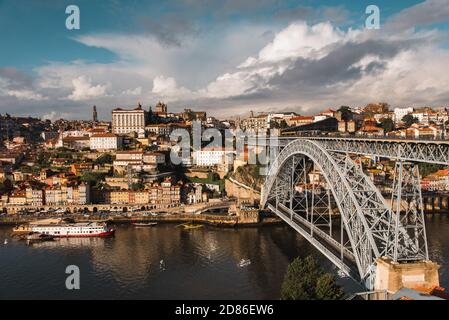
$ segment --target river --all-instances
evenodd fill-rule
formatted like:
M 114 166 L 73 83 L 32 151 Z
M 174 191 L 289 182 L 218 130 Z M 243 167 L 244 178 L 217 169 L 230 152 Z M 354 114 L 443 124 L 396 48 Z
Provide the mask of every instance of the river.
M 292 229 L 284 225 L 255 228 L 219 228 L 206 226 L 198 229 L 184 230 L 173 224 L 160 224 L 151 228 L 138 228 L 128 225 L 118 225 L 115 238 L 80 238 L 62 239 L 30 245 L 10 238 L 11 227 L 0 226 L 0 299 L 279 299 L 282 280 L 289 261 L 298 256 L 315 255 L 325 270 L 337 274 L 334 266 Z M 449 216 L 440 214 L 426 216 L 428 240 L 431 259 L 441 264 L 440 281 L 443 287 L 449 288 Z M 67 290 L 65 286 L 66 275 L 65 270 L 68 265 L 77 265 L 80 269 L 80 290 Z M 339 282 L 348 293 L 359 291 L 360 287 L 348 278 L 339 278 Z M 243 268 L 238 265 L 240 259 L 250 259 L 251 263 Z M 9 243 L 3 244 L 5 237 Z

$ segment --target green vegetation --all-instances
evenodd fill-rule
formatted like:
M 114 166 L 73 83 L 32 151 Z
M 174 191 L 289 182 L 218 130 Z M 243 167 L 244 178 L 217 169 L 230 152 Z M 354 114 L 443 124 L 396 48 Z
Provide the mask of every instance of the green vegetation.
M 282 120 L 279 122 L 273 120 L 271 121 L 270 122 L 270 126 L 271 128 L 282 129 L 287 128 L 288 126 L 287 122 L 284 120 Z
M 100 173 L 92 172 L 88 172 L 90 173 L 86 173 L 82 176 L 80 178 L 81 181 L 87 183 L 92 186 L 99 186 L 104 179 L 106 175 L 106 173 L 104 173 L 98 172 Z
M 133 183 L 131 186 L 131 190 L 136 191 L 142 190 L 146 187 L 145 186 L 142 182 L 137 182 L 139 183 Z
M 342 106 L 336 111 L 341 113 L 341 119 L 345 121 L 348 121 L 352 119 L 352 111 L 351 111 L 349 106 Z
M 0 194 L 8 193 L 13 189 L 13 185 L 11 181 L 8 179 L 2 179 L 4 180 L 0 181 Z
M 402 119 L 401 119 L 404 124 L 408 127 L 415 123 L 417 123 L 419 120 L 415 117 L 414 117 L 410 114 L 405 115 Z
M 50 160 L 50 154 L 46 152 L 42 152 L 38 154 L 37 158 L 37 162 L 38 166 L 42 168 L 46 168 L 50 166 L 51 161 Z
M 420 163 L 418 165 L 419 167 L 419 171 L 421 176 L 424 177 L 439 170 L 443 169 L 446 167 L 443 165 L 427 163 Z
M 260 191 L 265 178 L 264 176 L 260 175 L 261 166 L 257 165 L 246 165 L 244 166 L 238 167 L 236 171 L 232 173 L 230 177 L 239 182 L 245 185 L 250 187 L 255 190 Z
M 186 177 L 191 183 L 195 183 L 210 184 L 219 185 L 220 191 L 223 191 L 225 186 L 225 180 L 220 178 L 218 174 L 214 172 L 209 172 L 207 178 L 191 177 Z
M 392 119 L 386 118 L 387 119 L 382 119 L 379 126 L 383 128 L 385 133 L 392 131 L 395 127 L 394 123 Z
M 286 300 L 338 300 L 344 298 L 344 292 L 341 287 L 336 284 L 335 278 L 332 274 L 326 273 L 323 270 L 312 256 L 309 256 L 304 259 L 297 258 L 290 263 L 289 265 L 282 284 L 281 293 L 281 299 Z

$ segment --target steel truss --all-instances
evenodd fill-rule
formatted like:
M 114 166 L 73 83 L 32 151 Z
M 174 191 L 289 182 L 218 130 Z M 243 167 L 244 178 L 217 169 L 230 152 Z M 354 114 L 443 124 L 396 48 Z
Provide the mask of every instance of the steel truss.
M 344 152 L 372 156 L 382 157 L 406 161 L 422 162 L 449 165 L 449 142 L 444 142 L 417 140 L 404 140 L 357 138 L 340 138 L 318 137 L 312 137 L 306 139 L 317 140 L 327 151 Z
M 297 139 L 285 146 L 270 167 L 262 192 L 261 207 L 267 206 L 293 227 L 345 272 L 349 269 L 347 262 L 353 262 L 359 278 L 369 290 L 373 288 L 375 276 L 376 259 L 383 256 L 393 257 L 392 252 L 418 252 L 417 245 L 413 235 L 409 234 L 402 224 L 403 220 L 399 220 L 373 183 L 364 173 L 360 165 L 355 163 L 347 154 L 326 151 L 320 142 L 302 139 Z M 313 162 L 319 169 L 326 181 L 326 189 L 320 191 L 308 182 L 307 175 L 310 169 L 307 159 Z M 341 215 L 341 224 L 340 241 L 335 240 L 332 236 L 331 198 L 333 199 Z M 341 253 L 339 256 L 333 251 L 323 247 L 322 242 L 316 239 L 322 240 Z M 393 238 L 402 240 L 393 242 Z
M 393 229 L 389 245 L 389 255 L 393 257 L 394 261 L 428 260 L 428 250 L 422 199 L 420 179 L 418 166 L 412 163 L 398 161 L 395 165 L 393 188 L 391 203 L 391 208 L 395 211 L 394 221 L 390 221 Z M 400 228 L 405 228 L 408 236 L 406 240 L 403 233 L 396 231 Z M 414 239 L 414 246 L 409 246 L 403 244 L 410 239 Z

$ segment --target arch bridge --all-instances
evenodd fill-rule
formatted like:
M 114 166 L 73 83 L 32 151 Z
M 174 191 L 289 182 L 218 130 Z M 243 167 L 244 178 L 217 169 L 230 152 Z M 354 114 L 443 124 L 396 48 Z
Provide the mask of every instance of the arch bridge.
M 261 208 L 267 207 L 297 231 L 341 270 L 346 274 L 361 282 L 368 289 L 390 288 L 387 280 L 378 274 L 382 260 L 401 266 L 419 266 L 417 273 L 422 272 L 420 263 L 429 263 L 428 250 L 418 167 L 416 162 L 428 162 L 449 164 L 449 153 L 436 155 L 429 152 L 430 159 L 426 159 L 424 143 L 418 148 L 402 141 L 396 145 L 390 143 L 390 147 L 367 148 L 343 139 L 335 143 L 325 139 L 297 138 L 283 141 L 282 149 L 270 164 L 261 196 Z M 396 160 L 390 201 L 385 199 L 373 182 L 364 172 L 360 162 L 354 155 L 366 155 L 386 157 Z M 418 284 L 429 281 L 428 277 L 418 278 L 409 276 L 401 285 L 408 281 Z M 416 149 L 416 155 L 402 152 L 408 148 Z M 396 155 L 390 148 L 398 148 Z M 335 219 L 339 211 L 341 219 Z M 437 268 L 434 263 L 432 269 L 436 272 Z

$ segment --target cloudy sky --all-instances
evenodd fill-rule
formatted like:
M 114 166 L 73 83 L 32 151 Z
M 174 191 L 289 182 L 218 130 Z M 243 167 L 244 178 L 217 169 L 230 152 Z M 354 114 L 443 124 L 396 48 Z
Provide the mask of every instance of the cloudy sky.
M 449 0 L 384 0 L 366 1 L 300 0 L 292 1 L 270 0 L 186 0 L 144 1 L 136 0 L 118 1 L 0 0 L 0 113 L 36 116 L 55 119 L 60 117 L 90 119 L 92 105 L 97 105 L 101 118 L 109 120 L 111 109 L 118 106 L 135 106 L 139 101 L 145 106 L 153 105 L 159 100 L 167 101 L 170 110 L 177 111 L 190 107 L 221 117 L 243 114 L 249 111 L 294 111 L 307 115 L 328 107 L 365 105 L 369 102 L 386 101 L 395 106 L 449 106 Z M 67 30 L 65 9 L 68 4 L 79 5 L 81 20 L 80 30 Z M 370 3 L 380 8 L 381 25 L 379 30 L 365 29 L 366 8 Z

